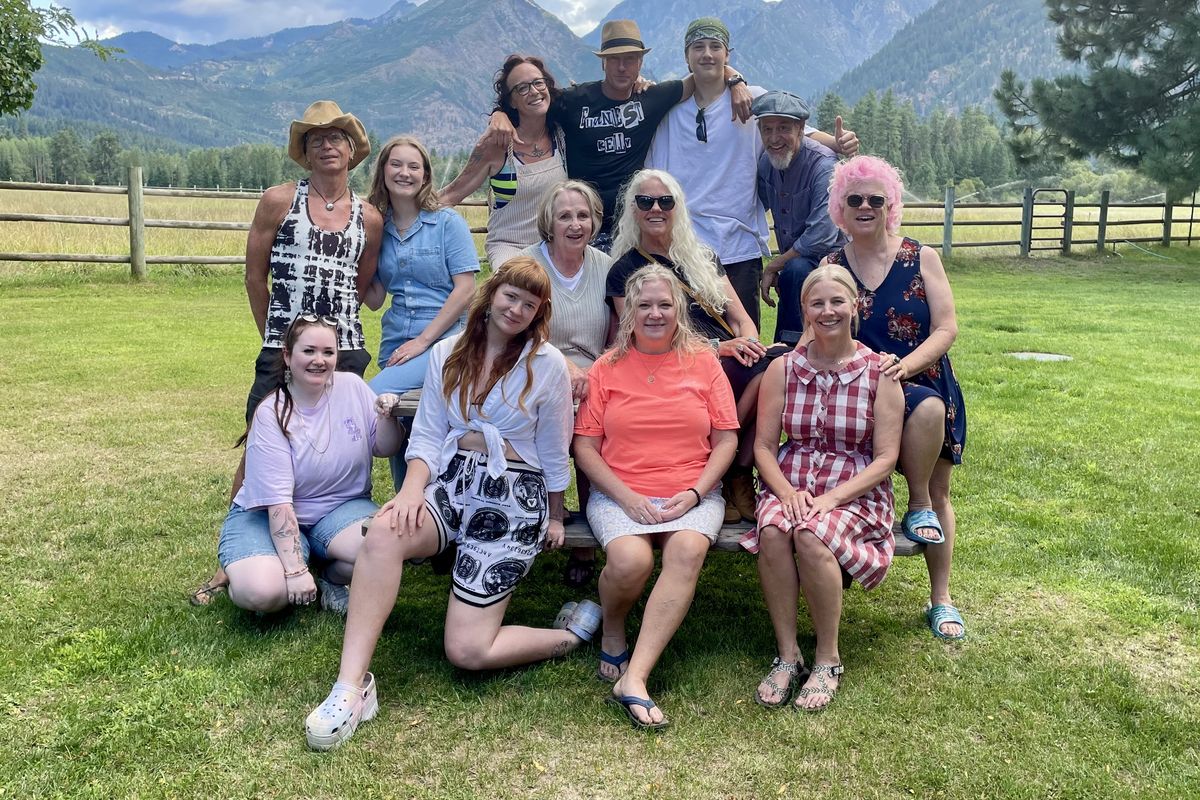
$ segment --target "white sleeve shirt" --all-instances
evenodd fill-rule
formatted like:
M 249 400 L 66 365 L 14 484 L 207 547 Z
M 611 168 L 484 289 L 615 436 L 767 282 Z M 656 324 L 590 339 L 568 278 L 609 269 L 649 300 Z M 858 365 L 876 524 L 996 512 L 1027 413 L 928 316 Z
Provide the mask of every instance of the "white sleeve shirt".
M 545 343 L 533 354 L 529 342 L 514 366 L 490 391 L 481 406 L 469 405 L 467 416 L 463 417 L 459 403 L 460 386 L 447 400 L 443 394 L 443 368 L 460 334 L 440 341 L 431 348 L 421 400 L 416 413 L 406 457 L 425 461 L 434 477 L 443 472 L 456 452 L 459 438 L 470 431 L 482 432 L 488 449 L 488 475 L 499 478 L 509 468 L 504 454 L 506 441 L 522 460 L 543 472 L 548 492 L 564 491 L 570 483 L 568 452 L 573 426 L 573 409 L 569 377 L 565 358 L 557 348 Z M 532 385 L 521 410 L 519 400 L 526 386 L 526 363 L 532 364 Z

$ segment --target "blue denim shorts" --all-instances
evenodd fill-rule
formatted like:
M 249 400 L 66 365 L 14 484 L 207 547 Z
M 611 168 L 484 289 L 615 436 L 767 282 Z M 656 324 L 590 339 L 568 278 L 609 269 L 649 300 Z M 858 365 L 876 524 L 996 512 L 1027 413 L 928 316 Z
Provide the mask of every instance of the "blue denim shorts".
M 270 533 L 267 508 L 259 508 L 248 510 L 233 503 L 222 526 L 218 547 L 218 559 L 223 568 L 232 563 L 251 557 L 277 555 Z M 366 497 L 347 500 L 313 525 L 300 525 L 300 543 L 306 563 L 313 556 L 323 559 L 328 557 L 327 549 L 335 536 L 350 525 L 373 517 L 380 507 Z

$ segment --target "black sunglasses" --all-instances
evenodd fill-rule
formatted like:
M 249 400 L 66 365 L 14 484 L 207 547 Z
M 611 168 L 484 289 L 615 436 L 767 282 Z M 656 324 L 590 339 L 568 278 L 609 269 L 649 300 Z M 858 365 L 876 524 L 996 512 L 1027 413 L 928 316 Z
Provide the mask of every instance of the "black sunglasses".
M 302 313 L 296 317 L 296 321 L 301 321 L 312 324 L 319 323 L 336 330 L 338 327 L 338 322 L 336 318 L 328 315 L 318 315 L 314 313 Z
M 880 209 L 886 204 L 887 200 L 885 196 L 879 195 L 871 195 L 868 197 L 858 194 L 848 194 L 845 199 L 848 206 L 852 208 L 858 208 L 863 205 L 864 201 L 873 209 Z
M 696 137 L 699 142 L 707 143 L 707 128 L 704 108 L 699 108 L 696 117 L 697 128 L 696 126 Z
M 667 195 L 656 197 L 645 195 L 635 195 L 635 201 L 637 208 L 643 211 L 650 211 L 654 206 L 656 202 L 661 210 L 666 211 L 671 211 L 675 206 L 675 198 L 671 195 Z

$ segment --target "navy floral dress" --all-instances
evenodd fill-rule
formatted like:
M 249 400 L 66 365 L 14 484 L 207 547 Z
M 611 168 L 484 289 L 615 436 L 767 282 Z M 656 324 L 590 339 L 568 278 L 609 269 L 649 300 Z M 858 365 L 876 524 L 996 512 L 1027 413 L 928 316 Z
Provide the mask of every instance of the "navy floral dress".
M 905 237 L 885 278 L 874 292 L 867 289 L 850 266 L 843 250 L 830 254 L 827 261 L 846 267 L 854 276 L 858 289 L 860 326 L 856 338 L 876 352 L 893 353 L 903 358 L 911 354 L 930 334 L 931 316 L 920 266 L 920 243 L 913 239 Z M 945 436 L 940 456 L 960 465 L 966 438 L 966 416 L 963 396 L 948 356 L 944 355 L 922 373 L 910 377 L 904 384 L 905 410 L 906 418 L 915 406 L 928 397 L 936 395 L 944 401 L 946 408 Z

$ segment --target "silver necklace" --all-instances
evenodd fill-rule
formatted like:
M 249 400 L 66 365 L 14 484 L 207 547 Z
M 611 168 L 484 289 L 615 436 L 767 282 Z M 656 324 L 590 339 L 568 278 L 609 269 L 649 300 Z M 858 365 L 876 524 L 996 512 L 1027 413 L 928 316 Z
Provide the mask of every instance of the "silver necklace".
M 324 194 L 314 185 L 310 183 L 310 187 L 321 197 L 325 204 L 325 210 L 330 211 L 334 209 L 337 202 L 345 195 L 348 190 L 348 185 L 344 186 L 340 194 L 332 201 L 328 200 Z

